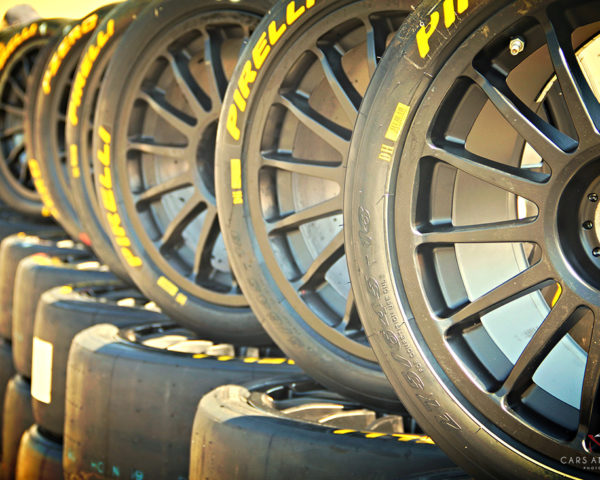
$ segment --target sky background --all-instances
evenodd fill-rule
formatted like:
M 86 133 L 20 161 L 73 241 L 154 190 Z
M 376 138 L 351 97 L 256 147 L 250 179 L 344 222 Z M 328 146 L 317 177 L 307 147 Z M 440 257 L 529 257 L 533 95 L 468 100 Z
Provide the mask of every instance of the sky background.
M 16 5 L 27 3 L 37 10 L 40 16 L 46 18 L 60 17 L 71 18 L 80 18 L 103 5 L 107 4 L 112 2 L 105 0 L 30 0 L 28 1 L 0 0 L 0 19 L 4 17 L 6 10 Z

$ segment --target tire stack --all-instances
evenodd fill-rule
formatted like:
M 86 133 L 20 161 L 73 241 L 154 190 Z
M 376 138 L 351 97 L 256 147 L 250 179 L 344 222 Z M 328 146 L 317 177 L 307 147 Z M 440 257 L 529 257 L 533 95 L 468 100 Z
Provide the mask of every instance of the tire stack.
M 28 9 L 10 12 L 0 33 L 0 271 L 0 392 L 5 399 L 1 424 L 3 479 L 132 479 L 593 478 L 600 469 L 600 0 L 235 0 L 130 0 L 106 5 L 80 19 L 39 19 Z

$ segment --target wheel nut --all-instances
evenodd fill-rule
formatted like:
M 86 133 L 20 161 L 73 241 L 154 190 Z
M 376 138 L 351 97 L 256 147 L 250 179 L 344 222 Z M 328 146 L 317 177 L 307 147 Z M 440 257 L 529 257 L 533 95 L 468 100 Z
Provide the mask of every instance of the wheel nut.
M 523 51 L 525 47 L 525 43 L 522 37 L 515 37 L 515 38 L 511 39 L 509 46 L 510 51 L 511 55 L 515 56 L 522 52 Z
M 593 227 L 593 222 L 588 220 L 583 223 L 583 228 L 587 230 L 591 230 Z
M 594 248 L 592 252 L 593 256 L 598 257 L 600 257 L 600 247 L 595 247 L 597 248 Z
M 596 202 L 598 201 L 598 195 L 595 193 L 590 193 L 588 196 L 588 200 L 595 203 Z

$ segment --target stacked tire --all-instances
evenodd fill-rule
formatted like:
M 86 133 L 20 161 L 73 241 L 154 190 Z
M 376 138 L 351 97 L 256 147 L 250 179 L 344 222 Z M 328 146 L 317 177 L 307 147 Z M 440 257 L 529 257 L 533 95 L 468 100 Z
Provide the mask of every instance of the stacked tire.
M 600 0 L 423 0 L 417 4 L 406 0 L 238 0 L 134 0 L 104 6 L 80 19 L 35 19 L 19 24 L 17 9 L 0 36 L 0 187 L 0 236 L 7 236 L 0 248 L 0 392 L 4 397 L 2 459 L 5 478 L 28 478 L 359 478 L 592 478 L 600 471 L 600 41 Z

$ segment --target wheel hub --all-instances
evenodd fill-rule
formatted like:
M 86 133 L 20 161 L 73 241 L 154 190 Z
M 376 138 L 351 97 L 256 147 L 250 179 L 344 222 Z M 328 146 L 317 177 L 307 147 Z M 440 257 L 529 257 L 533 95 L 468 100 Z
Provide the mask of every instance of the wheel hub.
M 557 220 L 559 240 L 563 251 L 568 260 L 569 265 L 576 271 L 578 275 L 596 288 L 600 288 L 598 281 L 600 270 L 600 203 L 598 199 L 600 192 L 600 162 L 595 160 L 585 164 L 572 178 L 564 189 L 560 199 Z

